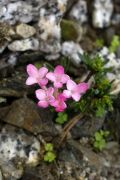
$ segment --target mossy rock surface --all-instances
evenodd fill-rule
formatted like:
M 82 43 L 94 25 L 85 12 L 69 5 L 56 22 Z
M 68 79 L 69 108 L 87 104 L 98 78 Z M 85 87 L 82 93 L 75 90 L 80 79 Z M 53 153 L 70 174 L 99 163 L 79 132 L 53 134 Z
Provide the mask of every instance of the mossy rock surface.
M 77 41 L 77 42 L 81 40 L 82 32 L 82 30 L 81 26 L 74 22 L 70 20 L 65 20 L 65 19 L 61 21 L 61 29 L 62 39 L 65 41 L 69 41 L 69 40 L 73 41 Z

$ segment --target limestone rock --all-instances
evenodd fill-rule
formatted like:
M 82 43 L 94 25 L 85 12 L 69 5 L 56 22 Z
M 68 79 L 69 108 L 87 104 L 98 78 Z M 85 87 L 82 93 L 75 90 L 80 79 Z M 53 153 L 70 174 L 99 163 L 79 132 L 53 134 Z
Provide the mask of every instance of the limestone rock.
M 83 54 L 83 50 L 80 46 L 79 44 L 75 43 L 72 41 L 67 41 L 63 43 L 62 46 L 62 54 L 67 57 L 77 66 L 79 66 L 81 61 L 80 54 Z
M 113 81 L 112 85 L 112 89 L 111 94 L 115 94 L 114 95 L 119 93 L 120 91 L 120 69 L 119 71 L 120 67 L 120 58 L 117 57 L 115 53 L 111 53 L 107 47 L 103 47 L 99 52 L 99 54 L 105 61 L 106 62 L 105 65 L 106 68 L 112 68 L 112 71 L 109 73 L 107 73 L 107 76 L 110 81 Z
M 33 38 L 28 38 L 30 39 L 18 40 L 14 41 L 10 44 L 8 45 L 8 49 L 12 51 L 19 51 L 34 50 L 38 50 L 39 48 L 39 41 L 37 39 Z
M 16 33 L 22 37 L 24 38 L 28 38 L 34 35 L 36 32 L 35 28 L 29 25 L 25 24 L 21 23 L 23 24 L 19 24 L 16 28 Z
M 40 148 L 40 144 L 38 140 L 33 136 L 29 134 L 24 131 L 14 127 L 7 125 L 3 127 L 0 133 L 0 140 L 1 144 L 0 149 L 0 165 L 3 172 L 3 174 L 6 178 L 9 177 L 18 179 L 22 176 L 23 172 L 24 166 L 35 166 L 38 164 L 39 160 Z
M 104 28 L 109 26 L 111 22 L 111 18 L 113 11 L 113 2 L 110 0 L 95 0 L 94 3 L 93 18 L 92 16 L 93 20 L 93 26 L 97 28 Z
M 69 18 L 73 20 L 74 20 L 80 24 L 86 23 L 88 19 L 87 14 L 87 2 L 84 0 L 78 0 L 78 1 L 72 8 L 69 14 Z

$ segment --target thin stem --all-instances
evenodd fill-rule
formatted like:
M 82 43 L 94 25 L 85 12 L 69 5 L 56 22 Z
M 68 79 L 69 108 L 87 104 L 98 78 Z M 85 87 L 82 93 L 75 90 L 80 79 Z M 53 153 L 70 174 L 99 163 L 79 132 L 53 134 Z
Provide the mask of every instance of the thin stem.
M 88 75 L 84 81 L 84 82 L 88 82 L 91 77 L 93 74 L 94 73 L 90 71 Z
M 59 146 L 62 144 L 66 137 L 68 133 L 72 128 L 84 115 L 82 114 L 78 114 L 78 115 L 71 119 L 64 128 L 62 133 L 61 134 L 61 138 L 59 144 Z

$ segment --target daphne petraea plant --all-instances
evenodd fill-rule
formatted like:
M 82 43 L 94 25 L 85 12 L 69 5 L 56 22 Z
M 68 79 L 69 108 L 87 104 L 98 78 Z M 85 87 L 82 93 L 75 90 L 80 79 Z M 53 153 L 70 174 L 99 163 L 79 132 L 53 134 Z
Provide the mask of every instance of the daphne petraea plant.
M 65 110 L 67 107 L 66 101 L 70 98 L 71 98 L 75 101 L 79 101 L 82 95 L 87 91 L 89 87 L 88 83 L 84 83 L 84 82 L 77 84 L 66 74 L 64 72 L 64 68 L 60 65 L 56 66 L 53 72 L 48 72 L 48 70 L 46 67 L 42 67 L 38 69 L 33 65 L 31 64 L 30 63 L 27 67 L 27 72 L 29 76 L 26 81 L 26 85 L 30 85 L 37 84 L 39 85 L 39 89 L 35 91 L 36 96 L 38 100 L 38 106 L 45 108 L 46 108 L 49 106 L 50 106 L 54 107 L 57 112 L 61 112 Z

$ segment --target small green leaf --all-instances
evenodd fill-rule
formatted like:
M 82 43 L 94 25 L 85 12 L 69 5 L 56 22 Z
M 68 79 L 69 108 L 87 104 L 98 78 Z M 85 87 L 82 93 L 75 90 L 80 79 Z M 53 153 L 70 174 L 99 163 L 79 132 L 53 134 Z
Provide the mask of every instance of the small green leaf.
M 102 136 L 99 132 L 96 132 L 95 135 L 95 140 L 97 141 L 101 141 L 103 137 Z
M 96 39 L 96 42 L 95 43 L 98 48 L 100 48 L 104 46 L 104 40 L 102 39 Z
M 59 113 L 58 112 L 58 117 L 55 119 L 56 123 L 61 124 L 63 124 L 68 120 L 68 116 L 65 112 L 61 113 L 63 112 Z
M 47 152 L 44 156 L 44 161 L 47 162 L 51 163 L 52 162 L 56 159 L 56 156 L 54 152 Z
M 53 144 L 51 143 L 46 143 L 45 146 L 45 151 L 53 151 Z
M 99 149 L 102 150 L 106 147 L 106 143 L 105 139 L 102 139 L 99 144 Z
M 113 36 L 113 37 L 109 48 L 110 52 L 115 52 L 120 45 L 120 37 L 116 35 Z

